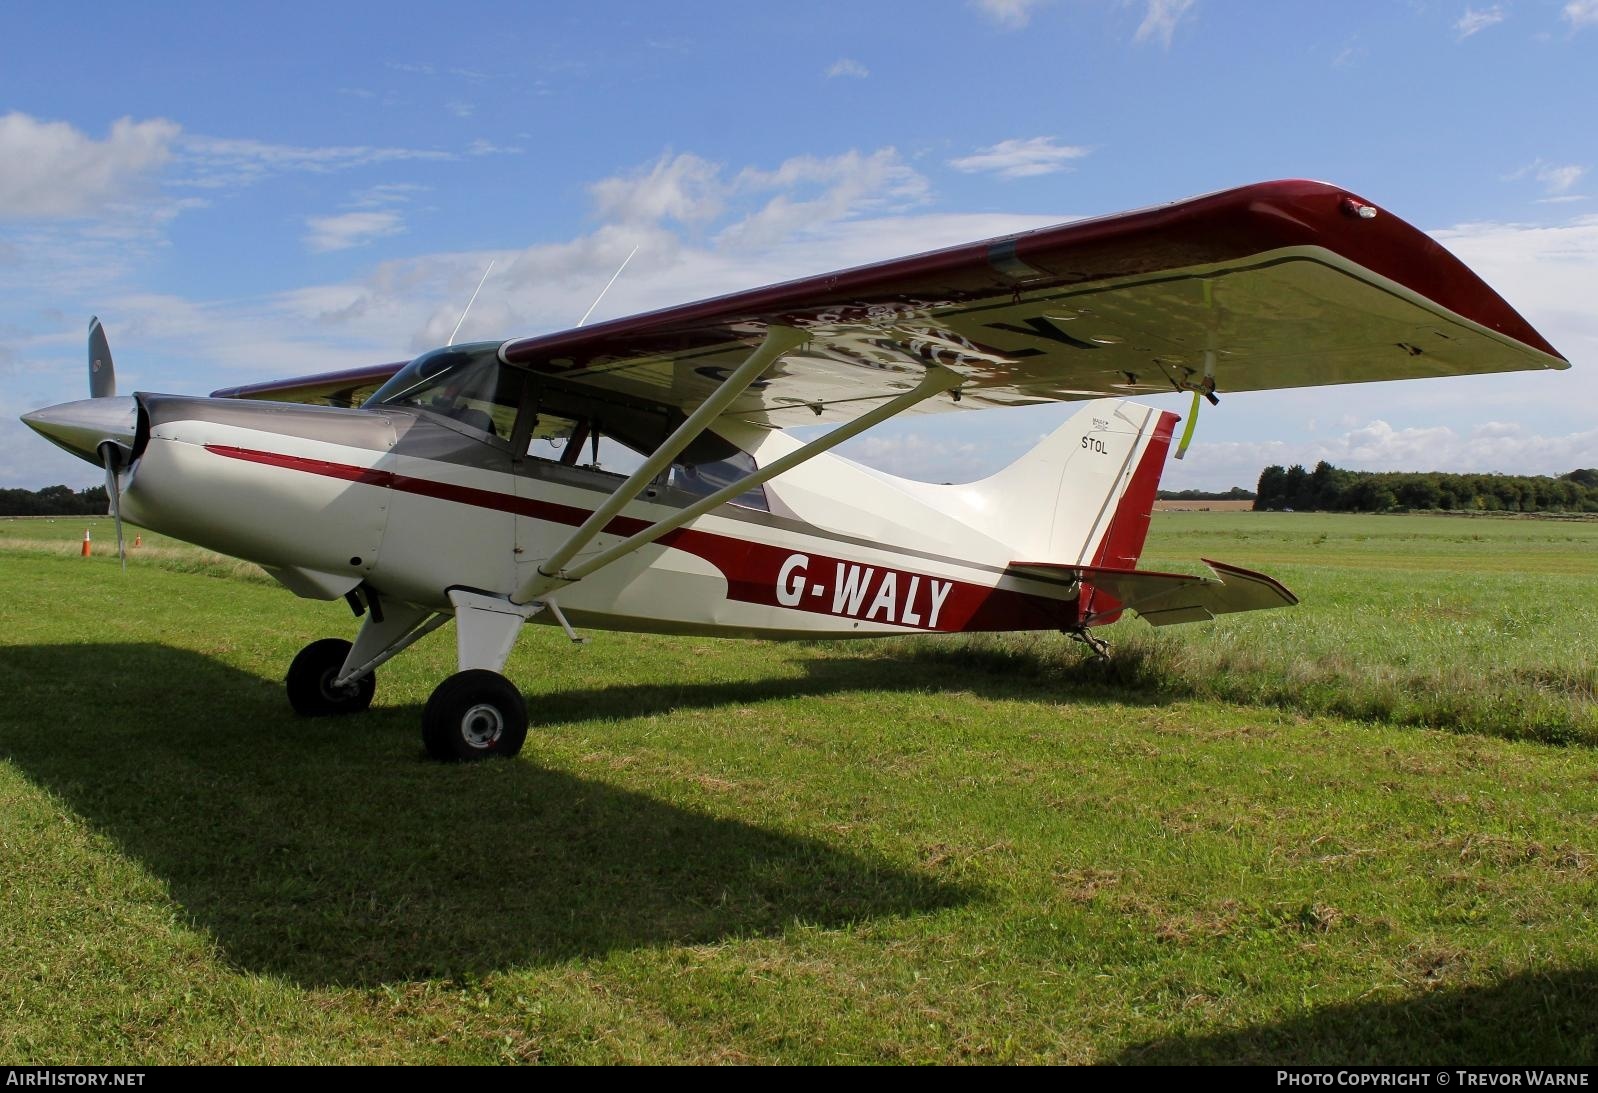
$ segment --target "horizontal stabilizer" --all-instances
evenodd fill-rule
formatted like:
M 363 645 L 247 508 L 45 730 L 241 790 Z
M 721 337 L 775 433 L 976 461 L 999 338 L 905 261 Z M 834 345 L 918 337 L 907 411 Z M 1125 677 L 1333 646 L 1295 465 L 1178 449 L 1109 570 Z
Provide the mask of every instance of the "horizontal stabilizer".
M 1204 558 L 1215 578 L 1182 574 L 1051 563 L 1011 562 L 1007 571 L 1018 575 L 1057 578 L 1070 574 L 1083 583 L 1084 626 L 1093 625 L 1122 609 L 1132 609 L 1154 626 L 1207 620 L 1221 614 L 1296 605 L 1299 601 L 1291 591 L 1267 575 Z M 1096 589 L 1118 602 L 1115 611 L 1093 612 L 1092 595 Z

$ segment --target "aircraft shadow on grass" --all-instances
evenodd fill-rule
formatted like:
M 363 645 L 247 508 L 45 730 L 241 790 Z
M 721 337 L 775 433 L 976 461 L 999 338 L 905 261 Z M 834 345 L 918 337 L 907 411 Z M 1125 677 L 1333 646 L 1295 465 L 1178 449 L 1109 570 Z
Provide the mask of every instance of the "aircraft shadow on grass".
M 1196 1064 L 1449 1066 L 1456 1065 L 1591 1066 L 1598 1057 L 1598 967 L 1514 974 L 1493 985 L 1437 989 L 1413 998 L 1332 1006 L 1281 1022 L 1220 1033 L 1173 1036 L 1130 1046 L 1108 1063 L 1133 1065 L 1192 1065 Z
M 709 815 L 525 761 L 456 766 L 427 762 L 415 734 L 416 708 L 378 709 L 354 719 L 303 720 L 289 713 L 279 685 L 198 654 L 150 643 L 7 648 L 0 654 L 0 685 L 8 699 L 0 720 L 0 754 L 58 797 L 165 884 L 192 922 L 215 938 L 225 959 L 246 970 L 284 976 L 302 985 L 383 983 L 425 977 L 460 976 L 653 945 L 707 943 L 734 937 L 775 935 L 796 922 L 836 928 L 875 917 L 925 913 L 971 900 L 975 891 L 820 841 Z M 737 686 L 638 691 L 620 705 L 638 712 L 753 699 L 755 694 L 826 693 L 843 685 L 820 678 L 777 682 L 776 691 Z M 581 694 L 535 707 L 535 724 L 584 715 Z
M 1026 653 L 986 652 L 950 647 L 926 646 L 900 650 L 900 656 L 859 656 L 848 653 L 799 661 L 805 674 L 801 677 L 674 684 L 649 682 L 609 684 L 598 687 L 528 695 L 530 725 L 535 728 L 593 718 L 598 710 L 608 717 L 646 717 L 686 709 L 701 709 L 866 691 L 950 692 L 971 693 L 987 698 L 1041 701 L 1054 706 L 1112 702 L 1120 706 L 1162 706 L 1174 701 L 1170 695 L 1130 689 L 1112 675 L 1087 663 L 1061 669 L 1043 657 Z

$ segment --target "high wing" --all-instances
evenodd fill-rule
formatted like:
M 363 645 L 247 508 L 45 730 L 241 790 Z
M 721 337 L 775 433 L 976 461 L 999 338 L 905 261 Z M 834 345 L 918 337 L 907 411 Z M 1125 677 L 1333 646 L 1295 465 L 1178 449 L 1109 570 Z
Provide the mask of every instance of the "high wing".
M 734 402 L 727 413 L 775 427 L 848 420 L 911 388 L 934 363 L 963 377 L 955 392 L 919 403 L 915 413 L 1190 390 L 1237 392 L 1385 380 L 1569 367 L 1565 359 L 1485 283 L 1427 235 L 1345 189 L 1307 180 L 1258 184 L 1135 212 L 1076 222 L 771 286 L 577 329 L 503 343 L 500 359 L 590 390 L 692 410 L 779 324 L 807 335 Z M 389 366 L 218 391 L 217 396 L 352 403 L 398 369 Z
M 402 361 L 348 370 L 222 389 L 212 392 L 212 397 L 258 399 L 286 402 L 310 403 L 343 407 L 358 406 L 408 362 Z

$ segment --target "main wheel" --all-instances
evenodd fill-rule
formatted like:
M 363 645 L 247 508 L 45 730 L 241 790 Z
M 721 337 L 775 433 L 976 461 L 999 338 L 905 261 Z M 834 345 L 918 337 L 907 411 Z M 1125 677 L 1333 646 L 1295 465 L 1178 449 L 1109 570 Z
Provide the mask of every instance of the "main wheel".
M 450 676 L 434 690 L 423 712 L 423 741 L 429 756 L 442 761 L 468 761 L 496 757 L 509 758 L 518 754 L 525 740 L 528 722 L 525 703 L 519 691 L 511 682 L 495 672 L 472 668 Z
M 344 715 L 362 712 L 369 707 L 375 692 L 375 673 L 370 672 L 360 679 L 343 687 L 333 685 L 352 647 L 350 642 L 342 639 L 329 638 L 312 642 L 299 652 L 290 665 L 285 682 L 288 699 L 297 714 L 313 717 Z

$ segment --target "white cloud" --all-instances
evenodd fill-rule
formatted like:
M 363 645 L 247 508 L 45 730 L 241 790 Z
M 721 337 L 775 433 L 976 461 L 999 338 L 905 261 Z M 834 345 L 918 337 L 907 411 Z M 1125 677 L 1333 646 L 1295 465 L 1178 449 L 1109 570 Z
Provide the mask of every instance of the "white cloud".
M 859 78 L 865 78 L 869 76 L 869 69 L 860 62 L 850 58 L 844 57 L 834 62 L 825 73 L 828 78 L 846 77 Z
M 1530 177 L 1543 184 L 1545 192 L 1552 199 L 1569 198 L 1571 190 L 1587 172 L 1586 166 L 1570 164 L 1556 165 L 1539 158 L 1504 177 L 1509 181 L 1516 181 Z
M 342 250 L 365 245 L 376 239 L 403 233 L 405 228 L 400 214 L 391 210 L 381 211 L 357 211 L 325 217 L 308 217 L 305 222 L 308 230 L 304 240 L 310 251 L 320 253 Z
M 1548 193 L 1552 195 L 1562 195 L 1567 193 L 1581 178 L 1586 172 L 1586 167 L 1575 165 L 1548 166 L 1538 171 L 1537 178 L 1545 184 Z
M 1559 225 L 1539 226 L 1485 223 L 1467 224 L 1431 234 L 1491 284 L 1578 367 L 1598 367 L 1598 316 L 1591 303 L 1598 298 L 1598 215 L 1588 214 Z M 1598 412 L 1598 403 L 1589 403 L 1593 411 Z
M 1082 146 L 1070 146 L 1055 144 L 1055 137 L 1045 137 L 1008 140 L 980 149 L 972 155 L 950 160 L 949 166 L 966 173 L 994 172 L 1007 179 L 1037 176 L 1070 169 L 1072 161 L 1087 156 L 1092 149 Z
M 720 166 L 692 154 L 668 155 L 663 156 L 647 171 L 604 179 L 589 186 L 589 192 L 601 217 L 622 222 L 649 223 L 670 219 L 686 224 L 702 223 L 714 218 L 723 208 L 723 185 L 720 179 Z
M 516 146 L 497 145 L 487 140 L 479 138 L 472 141 L 467 150 L 467 154 L 474 156 L 482 156 L 498 154 L 515 155 L 522 154 L 523 148 Z
M 182 129 L 175 123 L 161 118 L 137 122 L 125 117 L 113 123 L 106 140 L 96 141 L 65 122 L 45 122 L 15 111 L 0 118 L 0 217 L 21 219 L 82 217 L 98 214 L 132 194 L 172 157 L 172 147 Z
M 869 210 L 905 209 L 926 201 L 931 189 L 926 179 L 905 163 L 891 146 L 866 155 L 853 150 L 833 157 L 797 156 L 785 161 L 773 171 L 745 167 L 733 180 L 732 193 L 739 195 L 756 195 L 777 191 L 762 207 L 721 231 L 716 242 L 726 246 L 769 246 L 798 231 L 810 231 Z
M 1463 15 L 1454 25 L 1457 40 L 1461 41 L 1479 32 L 1503 21 L 1507 17 L 1499 4 L 1481 11 L 1468 7 Z
M 993 454 L 976 441 L 946 438 L 913 431 L 887 435 L 865 434 L 839 445 L 839 453 L 848 458 L 894 475 L 921 481 L 948 482 L 969 482 L 993 472 Z
M 453 153 L 438 150 L 364 146 L 299 146 L 275 144 L 249 139 L 185 136 L 179 147 L 188 176 L 173 181 L 173 185 L 209 189 L 253 184 L 271 175 L 293 172 L 322 174 L 379 164 L 403 161 L 448 161 L 457 158 Z
M 876 210 L 911 207 L 926 200 L 930 188 L 925 178 L 908 166 L 892 147 L 865 154 L 853 150 L 833 157 L 795 156 L 770 170 L 748 166 L 729 179 L 721 166 L 691 154 L 663 156 L 647 169 L 601 180 L 588 188 L 600 217 L 613 223 L 641 228 L 672 221 L 694 228 L 718 226 L 716 239 L 718 246 L 767 246 L 798 230 L 819 228 L 836 220 Z
M 1147 0 L 1145 15 L 1134 36 L 1134 41 L 1139 43 L 1150 40 L 1156 40 L 1168 50 L 1178 24 L 1194 4 L 1195 0 Z
M 351 204 L 356 207 L 377 207 L 408 202 L 415 196 L 429 191 L 431 187 L 413 183 L 385 183 L 368 187 L 353 194 Z
M 1350 67 L 1362 61 L 1369 51 L 1360 43 L 1356 35 L 1333 57 L 1332 66 L 1338 68 Z
M 1047 0 L 972 0 L 974 6 L 990 19 L 1007 29 L 1018 29 L 1027 25 L 1033 12 Z
M 1598 0 L 1568 0 L 1563 9 L 1563 16 L 1575 30 L 1588 26 L 1598 25 Z

